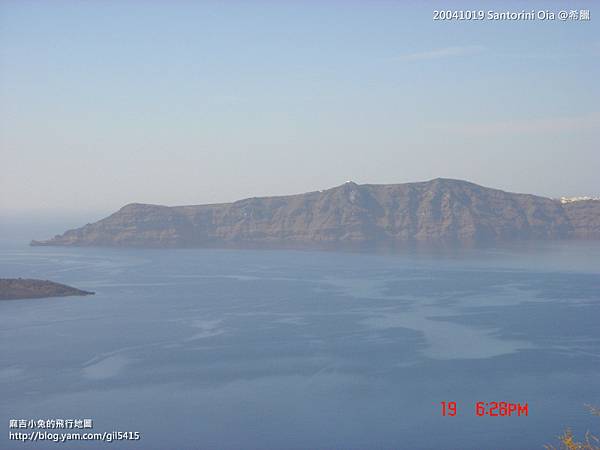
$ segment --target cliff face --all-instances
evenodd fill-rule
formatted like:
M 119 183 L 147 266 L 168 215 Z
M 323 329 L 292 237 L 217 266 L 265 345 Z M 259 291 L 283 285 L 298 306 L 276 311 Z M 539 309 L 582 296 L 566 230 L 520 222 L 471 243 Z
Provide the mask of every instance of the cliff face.
M 230 247 L 253 246 L 276 247 L 320 247 L 352 245 L 402 245 L 410 243 L 471 243 L 531 239 L 600 238 L 600 201 L 592 201 L 563 205 L 558 201 L 532 195 L 510 193 L 456 180 L 437 179 L 427 182 L 387 185 L 360 185 L 350 182 L 328 190 L 291 196 L 252 198 L 226 204 L 170 207 L 131 203 L 105 219 L 65 233 L 46 241 L 33 241 L 32 245 L 115 246 L 141 247 Z
M 579 238 L 590 239 L 600 239 L 600 200 L 587 200 L 583 201 L 579 201 L 563 205 L 564 209 L 573 229 L 573 235 Z

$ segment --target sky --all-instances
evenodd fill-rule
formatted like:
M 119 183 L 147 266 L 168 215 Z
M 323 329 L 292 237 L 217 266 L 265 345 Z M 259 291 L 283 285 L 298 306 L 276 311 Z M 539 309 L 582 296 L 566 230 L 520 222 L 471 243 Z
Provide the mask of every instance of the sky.
M 84 212 L 94 220 L 131 202 L 173 205 L 225 202 L 255 196 L 291 194 L 333 187 L 351 179 L 358 183 L 399 183 L 443 177 L 463 179 L 491 187 L 552 197 L 600 194 L 600 3 L 573 0 L 537 2 L 485 1 L 224 1 L 0 1 L 0 215 L 39 212 L 56 214 Z M 459 10 L 590 10 L 590 21 L 433 21 L 434 8 Z

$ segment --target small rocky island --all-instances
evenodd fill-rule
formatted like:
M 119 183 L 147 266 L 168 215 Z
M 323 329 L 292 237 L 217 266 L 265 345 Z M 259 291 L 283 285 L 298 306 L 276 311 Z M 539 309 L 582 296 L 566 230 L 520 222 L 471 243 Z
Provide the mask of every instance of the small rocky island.
M 28 299 L 35 298 L 39 298 L 56 297 L 93 295 L 95 293 L 78 289 L 62 284 L 46 280 L 15 278 L 0 278 L 0 300 Z

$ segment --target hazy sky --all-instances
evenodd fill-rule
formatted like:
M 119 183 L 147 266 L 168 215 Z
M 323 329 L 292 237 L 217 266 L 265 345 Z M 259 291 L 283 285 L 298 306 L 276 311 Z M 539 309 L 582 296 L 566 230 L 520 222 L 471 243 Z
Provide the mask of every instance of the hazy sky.
M 359 183 L 395 183 L 443 177 L 459 178 L 498 188 L 550 196 L 600 194 L 600 4 L 589 1 L 499 2 L 311 1 L 36 1 L 0 1 L 0 212 L 43 210 L 108 212 L 132 201 L 173 205 L 229 201 L 252 196 L 295 193 L 330 187 L 351 179 Z M 432 10 L 441 5 L 455 9 L 535 10 L 590 9 L 591 21 L 566 22 L 433 22 Z

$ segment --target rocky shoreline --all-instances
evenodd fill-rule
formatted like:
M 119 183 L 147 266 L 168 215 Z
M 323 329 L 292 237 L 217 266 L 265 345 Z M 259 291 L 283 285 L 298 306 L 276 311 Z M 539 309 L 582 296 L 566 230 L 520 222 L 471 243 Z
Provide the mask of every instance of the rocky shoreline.
M 94 292 L 82 290 L 58 283 L 47 280 L 16 278 L 0 278 L 0 300 L 9 300 L 73 296 L 82 296 L 93 295 Z

